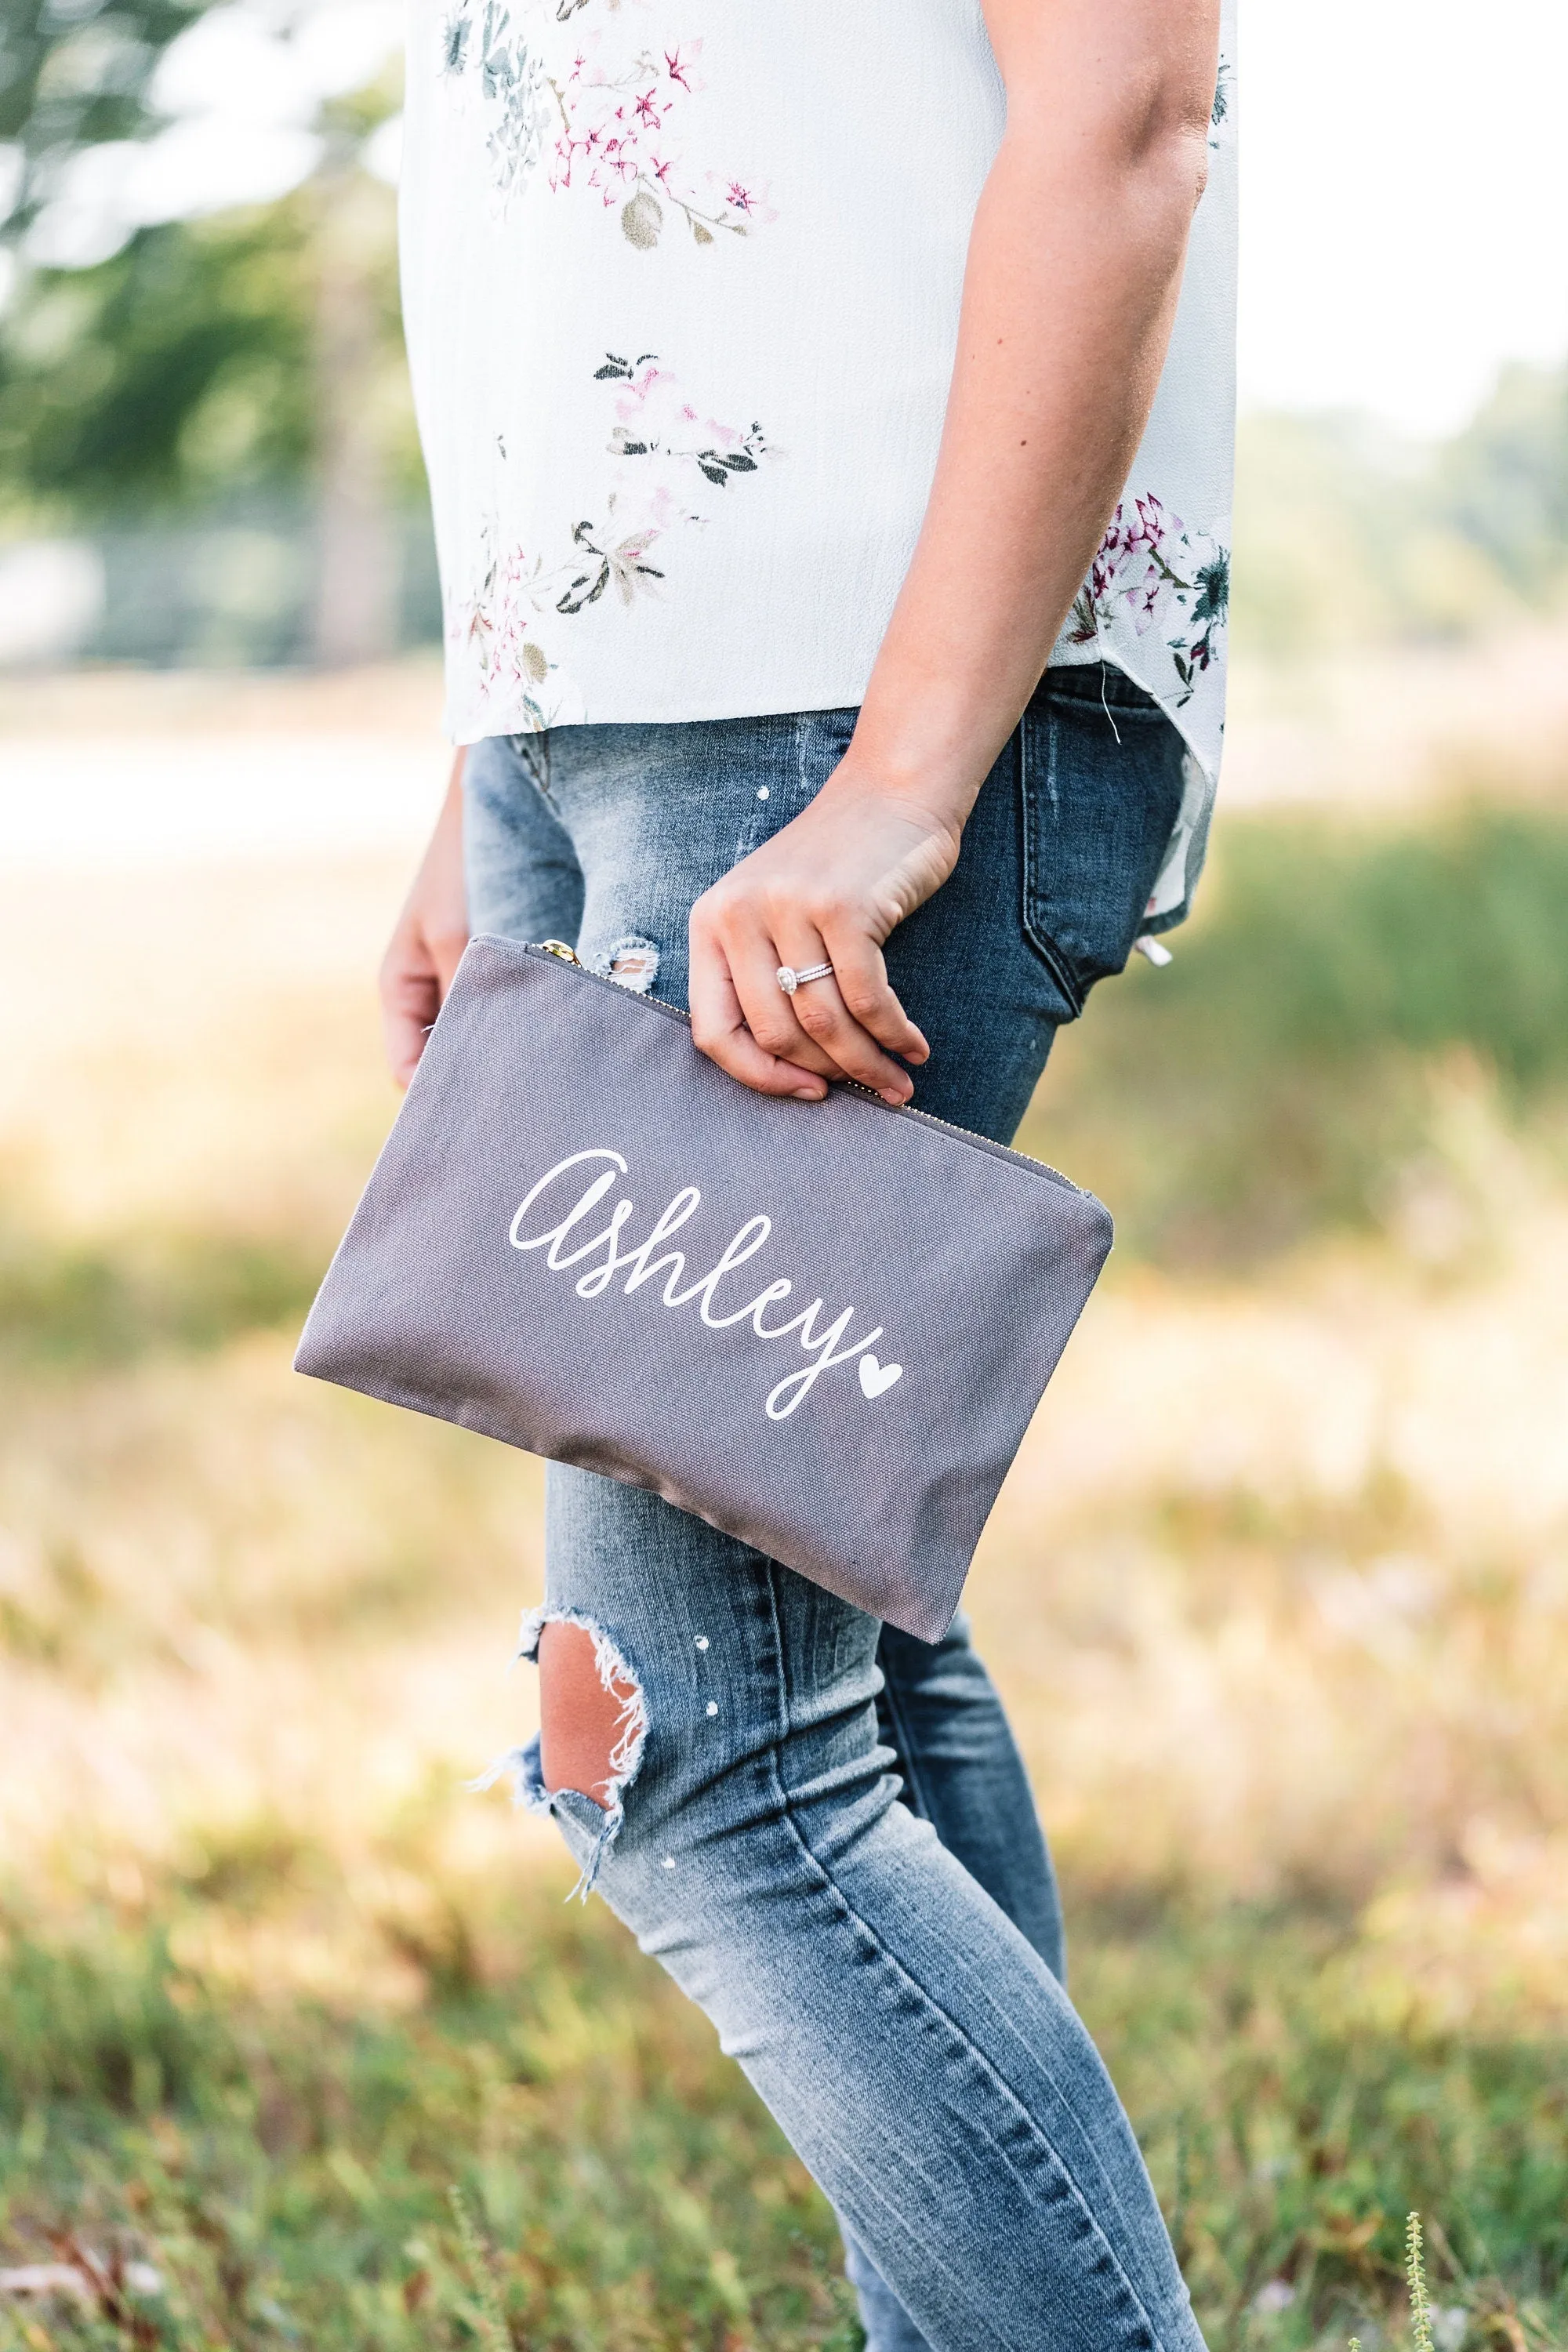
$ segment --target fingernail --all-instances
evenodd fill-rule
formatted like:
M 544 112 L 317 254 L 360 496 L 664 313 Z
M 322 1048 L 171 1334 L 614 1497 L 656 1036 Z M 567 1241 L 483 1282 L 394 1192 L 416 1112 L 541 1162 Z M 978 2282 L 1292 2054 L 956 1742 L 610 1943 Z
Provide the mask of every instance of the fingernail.
M 817 1102 L 823 1100 L 826 1088 L 802 1087 L 793 1090 L 794 1098 L 805 1101 Z
M 881 1098 L 891 1107 L 898 1108 L 904 1107 L 912 1093 L 912 1087 L 902 1090 L 889 1088 L 882 1091 Z

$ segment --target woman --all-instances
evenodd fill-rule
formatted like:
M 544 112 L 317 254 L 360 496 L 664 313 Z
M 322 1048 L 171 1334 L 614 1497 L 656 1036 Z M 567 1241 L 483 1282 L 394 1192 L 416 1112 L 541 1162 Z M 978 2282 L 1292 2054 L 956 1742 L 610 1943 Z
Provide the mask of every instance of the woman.
M 415 6 L 403 205 L 407 326 L 442 557 L 458 772 L 383 971 L 391 1059 L 405 1080 L 470 928 L 575 941 L 584 961 L 691 1010 L 696 1045 L 747 1087 L 816 1100 L 843 1076 L 1005 1141 L 1015 1132 L 1057 1030 L 1142 937 L 1180 920 L 1200 862 L 1221 731 L 1230 430 L 1231 64 L 1215 0 L 868 0 L 842 22 L 804 1 L 462 0 L 441 18 Z M 710 2018 L 837 2206 L 872 2349 L 1188 2352 L 1201 2342 L 1131 2129 L 1065 1991 L 1058 1897 L 1016 1748 L 962 1622 L 934 1648 L 894 1632 L 653 1496 L 552 1465 L 546 1601 L 525 1637 L 541 1667 L 542 1731 L 517 1766 L 528 1801 L 552 1812 L 596 1887 Z

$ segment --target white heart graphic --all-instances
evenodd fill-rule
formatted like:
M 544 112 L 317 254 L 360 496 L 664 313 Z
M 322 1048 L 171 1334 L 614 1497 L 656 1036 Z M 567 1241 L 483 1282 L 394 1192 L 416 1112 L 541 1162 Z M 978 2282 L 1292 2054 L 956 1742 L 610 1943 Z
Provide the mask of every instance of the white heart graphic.
M 902 1376 L 903 1367 L 899 1363 L 881 1364 L 874 1354 L 865 1353 L 859 1357 L 858 1365 L 859 1380 L 863 1393 L 868 1400 L 873 1400 L 889 1390 Z

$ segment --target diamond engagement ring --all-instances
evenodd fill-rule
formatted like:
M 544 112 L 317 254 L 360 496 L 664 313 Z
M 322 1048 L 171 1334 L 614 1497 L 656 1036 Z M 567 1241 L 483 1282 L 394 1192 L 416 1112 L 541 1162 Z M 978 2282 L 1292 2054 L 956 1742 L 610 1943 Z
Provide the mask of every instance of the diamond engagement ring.
M 787 966 L 780 967 L 776 973 L 777 984 L 787 996 L 793 996 L 800 987 L 809 982 L 833 976 L 834 966 L 830 962 L 822 962 L 798 971 Z

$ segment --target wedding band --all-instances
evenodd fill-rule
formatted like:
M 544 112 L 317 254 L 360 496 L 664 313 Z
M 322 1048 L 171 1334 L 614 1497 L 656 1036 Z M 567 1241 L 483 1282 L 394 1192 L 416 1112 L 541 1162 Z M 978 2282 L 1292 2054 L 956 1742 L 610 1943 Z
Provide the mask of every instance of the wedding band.
M 777 984 L 787 996 L 793 996 L 798 988 L 809 982 L 832 976 L 834 968 L 831 962 L 823 962 L 798 971 L 787 966 L 780 967 L 776 973 Z

